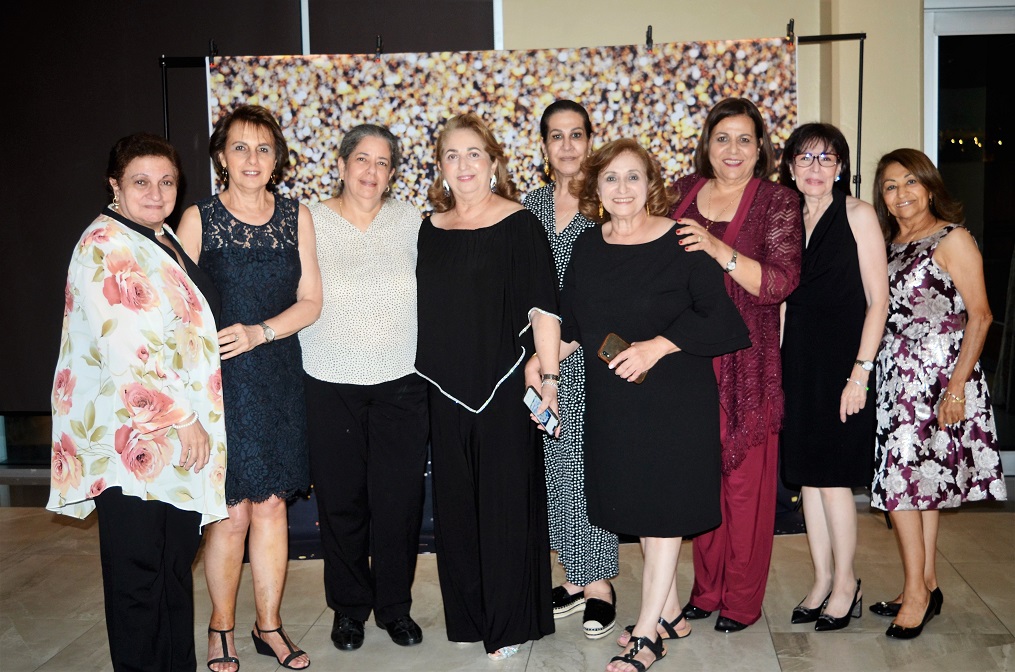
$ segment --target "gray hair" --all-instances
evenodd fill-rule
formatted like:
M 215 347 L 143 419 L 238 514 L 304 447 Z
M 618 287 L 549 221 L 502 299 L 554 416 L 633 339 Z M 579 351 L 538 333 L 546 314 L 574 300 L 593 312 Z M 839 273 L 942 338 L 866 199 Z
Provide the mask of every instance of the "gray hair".
M 350 130 L 344 137 L 339 148 L 339 156 L 343 162 L 347 162 L 361 141 L 367 137 L 379 137 L 388 143 L 391 156 L 391 180 L 393 181 L 401 159 L 401 153 L 398 140 L 387 127 L 374 124 L 361 124 Z M 337 194 L 340 195 L 344 189 L 344 182 L 341 182 Z

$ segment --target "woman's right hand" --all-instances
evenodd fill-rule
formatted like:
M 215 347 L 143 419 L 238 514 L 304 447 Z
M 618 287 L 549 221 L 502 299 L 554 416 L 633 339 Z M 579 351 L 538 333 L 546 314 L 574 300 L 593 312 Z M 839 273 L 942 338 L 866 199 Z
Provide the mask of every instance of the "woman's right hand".
M 226 360 L 253 349 L 265 342 L 264 330 L 258 324 L 253 326 L 236 323 L 220 330 L 217 334 L 220 348 L 220 359 Z
M 177 428 L 177 434 L 181 444 L 181 454 L 179 466 L 187 470 L 193 469 L 195 474 L 199 473 L 204 466 L 208 463 L 210 455 L 210 445 L 209 436 L 200 421 L 196 421 L 193 425 Z

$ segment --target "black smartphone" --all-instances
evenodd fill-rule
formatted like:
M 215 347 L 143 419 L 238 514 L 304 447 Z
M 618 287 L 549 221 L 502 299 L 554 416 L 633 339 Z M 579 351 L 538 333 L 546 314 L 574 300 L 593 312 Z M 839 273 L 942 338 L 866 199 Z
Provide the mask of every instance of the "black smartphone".
M 549 435 L 553 435 L 559 423 L 559 418 L 553 411 L 547 408 L 541 415 L 536 416 Z M 532 414 L 536 413 L 542 401 L 541 397 L 531 385 L 526 390 L 523 400 L 526 406 Z

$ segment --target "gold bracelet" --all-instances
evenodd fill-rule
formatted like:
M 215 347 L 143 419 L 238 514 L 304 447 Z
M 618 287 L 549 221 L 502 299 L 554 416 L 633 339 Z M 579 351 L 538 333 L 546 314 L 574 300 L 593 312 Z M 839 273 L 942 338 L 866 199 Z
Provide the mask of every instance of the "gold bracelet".
M 959 397 L 947 391 L 945 393 L 946 401 L 954 403 L 965 403 L 966 400 L 965 397 Z
M 864 389 L 864 391 L 869 391 L 869 387 L 868 387 L 864 385 L 860 382 L 851 378 L 847 378 L 846 381 L 851 382 Z

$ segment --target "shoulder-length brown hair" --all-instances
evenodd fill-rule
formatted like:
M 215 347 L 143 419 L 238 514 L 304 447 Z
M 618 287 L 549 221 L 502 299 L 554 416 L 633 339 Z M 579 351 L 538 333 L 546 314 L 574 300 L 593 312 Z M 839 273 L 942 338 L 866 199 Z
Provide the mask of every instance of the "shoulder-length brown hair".
M 708 113 L 694 156 L 694 167 L 696 172 L 703 177 L 712 179 L 716 176 L 709 158 L 709 149 L 715 126 L 724 119 L 735 116 L 747 116 L 752 121 L 760 150 L 758 159 L 753 172 L 754 177 L 767 178 L 774 172 L 776 163 L 773 147 L 760 112 L 753 102 L 745 98 L 727 98 L 714 105 Z
M 882 156 L 877 165 L 874 181 L 873 194 L 873 202 L 886 243 L 893 241 L 899 234 L 900 228 L 897 220 L 889 211 L 883 196 L 884 180 L 884 173 L 891 164 L 896 163 L 902 166 L 930 193 L 930 211 L 937 218 L 948 223 L 964 223 L 963 204 L 950 196 L 944 184 L 942 176 L 929 158 L 921 151 L 910 148 L 899 148 Z
M 450 118 L 439 133 L 436 144 L 435 156 L 438 167 L 435 180 L 427 193 L 428 199 L 438 213 L 452 210 L 455 205 L 454 195 L 450 190 L 446 191 L 443 186 L 443 177 L 439 168 L 449 135 L 456 130 L 471 130 L 480 137 L 484 150 L 497 165 L 495 173 L 496 185 L 492 192 L 510 200 L 519 201 L 519 193 L 507 171 L 507 160 L 503 147 L 496 139 L 488 127 L 476 113 L 468 112 Z
M 268 189 L 282 181 L 283 171 L 291 162 L 287 143 L 278 122 L 269 110 L 259 105 L 241 105 L 221 119 L 216 125 L 209 141 L 209 154 L 219 179 L 228 187 L 228 174 L 225 167 L 220 160 L 220 156 L 225 150 L 229 130 L 235 123 L 245 123 L 267 131 L 271 138 L 275 153 L 275 163 Z
M 650 215 L 668 215 L 675 201 L 675 195 L 665 183 L 659 162 L 643 147 L 635 139 L 625 138 L 607 143 L 592 153 L 583 161 L 581 170 L 582 180 L 571 183 L 570 192 L 579 199 L 579 211 L 587 218 L 600 224 L 610 219 L 609 213 L 604 210 L 603 215 L 598 214 L 601 203 L 598 187 L 599 174 L 622 153 L 632 153 L 644 164 L 648 184 L 646 204 Z

